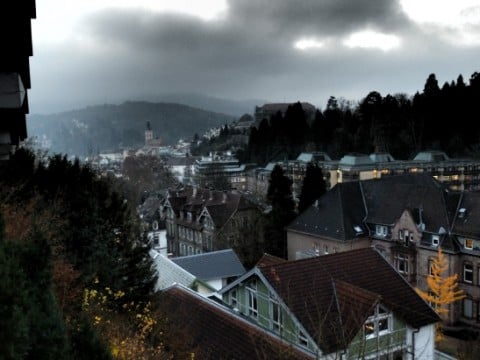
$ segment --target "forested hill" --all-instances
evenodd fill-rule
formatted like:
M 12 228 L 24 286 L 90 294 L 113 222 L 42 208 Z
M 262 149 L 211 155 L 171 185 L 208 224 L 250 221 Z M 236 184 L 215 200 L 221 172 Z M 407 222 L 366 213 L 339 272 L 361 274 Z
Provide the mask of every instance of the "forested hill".
M 278 114 L 262 121 L 257 127 L 251 130 L 248 145 L 238 153 L 240 160 L 247 162 L 255 162 L 261 164 L 286 157 L 293 159 L 302 151 L 318 150 L 327 152 L 332 158 L 337 159 L 348 153 L 355 152 L 369 154 L 375 151 L 387 151 L 396 159 L 410 159 L 419 151 L 429 149 L 444 150 L 450 157 L 479 157 L 480 153 L 480 73 L 475 72 L 466 82 L 460 74 L 456 80 L 439 85 L 435 74 L 430 74 L 426 80 L 423 90 L 411 96 L 404 94 L 382 94 L 373 90 L 355 106 L 331 97 L 324 111 L 317 110 L 314 122 L 308 122 L 300 103 L 292 104 L 284 115 Z
M 127 147 L 138 147 L 144 144 L 146 124 L 149 121 L 155 137 L 160 138 L 165 145 L 176 143 L 181 138 L 190 138 L 196 133 L 200 134 L 213 127 L 217 127 L 232 122 L 235 118 L 231 116 L 173 103 L 127 102 L 119 105 L 103 105 L 93 106 L 82 109 L 48 115 L 40 115 L 32 114 L 27 117 L 28 136 L 46 139 L 52 153 L 80 156 L 85 156 L 97 153 L 101 151 L 111 151 Z

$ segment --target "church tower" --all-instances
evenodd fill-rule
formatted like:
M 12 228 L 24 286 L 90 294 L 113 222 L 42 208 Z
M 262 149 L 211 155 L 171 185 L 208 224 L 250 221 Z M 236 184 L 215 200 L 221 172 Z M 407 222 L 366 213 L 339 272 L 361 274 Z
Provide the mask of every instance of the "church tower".
M 153 131 L 151 129 L 150 121 L 147 121 L 146 125 L 145 136 L 145 145 L 148 145 L 153 139 Z

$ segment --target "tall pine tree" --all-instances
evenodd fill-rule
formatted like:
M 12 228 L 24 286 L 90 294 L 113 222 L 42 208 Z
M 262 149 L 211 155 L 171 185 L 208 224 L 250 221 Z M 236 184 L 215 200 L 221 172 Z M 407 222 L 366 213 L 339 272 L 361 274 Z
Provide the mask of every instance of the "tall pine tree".
M 271 210 L 266 217 L 265 234 L 265 251 L 273 255 L 285 258 L 287 257 L 287 247 L 285 227 L 296 217 L 294 201 L 291 188 L 292 184 L 292 180 L 285 175 L 281 166 L 275 165 L 271 173 L 267 195 L 267 200 L 271 206 Z
M 322 169 L 317 165 L 310 162 L 307 165 L 306 171 L 302 186 L 300 197 L 299 196 L 298 212 L 301 213 L 307 209 L 313 202 L 323 195 L 326 191 L 326 184 L 323 175 Z

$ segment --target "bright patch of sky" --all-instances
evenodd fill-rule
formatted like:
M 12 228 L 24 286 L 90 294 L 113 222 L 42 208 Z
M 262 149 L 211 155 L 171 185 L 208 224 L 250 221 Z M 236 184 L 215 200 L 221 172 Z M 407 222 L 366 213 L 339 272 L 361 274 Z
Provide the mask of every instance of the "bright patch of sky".
M 480 4 L 479 0 L 400 0 L 401 6 L 409 18 L 414 21 L 425 26 L 430 26 L 438 28 L 448 28 L 455 32 L 445 32 L 445 38 L 455 43 L 459 43 L 469 46 L 474 46 L 480 44 Z
M 384 34 L 377 32 L 369 30 L 365 30 L 351 34 L 350 36 L 343 41 L 344 45 L 351 48 L 356 48 L 379 49 L 384 51 L 388 51 L 399 47 L 401 42 L 399 38 L 394 35 Z
M 305 50 L 322 48 L 324 45 L 324 43 L 314 38 L 304 38 L 299 40 L 294 43 L 294 47 L 300 50 Z

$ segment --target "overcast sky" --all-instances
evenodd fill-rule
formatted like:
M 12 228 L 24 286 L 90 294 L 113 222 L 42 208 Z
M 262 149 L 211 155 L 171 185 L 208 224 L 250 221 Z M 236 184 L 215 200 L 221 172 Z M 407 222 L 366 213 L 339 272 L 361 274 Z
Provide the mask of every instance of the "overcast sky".
M 480 72 L 480 0 L 204 0 L 36 0 L 37 18 L 32 20 L 33 56 L 30 60 L 32 87 L 29 93 L 30 113 L 49 113 L 96 104 L 117 103 L 126 99 L 150 99 L 161 93 L 191 92 L 235 100 L 264 99 L 273 102 L 307 101 L 322 108 L 330 96 L 358 102 L 374 89 L 383 95 L 401 93 L 412 94 L 422 90 L 429 73 L 435 73 L 440 85 L 455 80 L 461 73 L 466 82 L 475 71 Z

